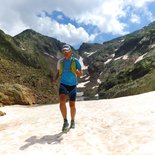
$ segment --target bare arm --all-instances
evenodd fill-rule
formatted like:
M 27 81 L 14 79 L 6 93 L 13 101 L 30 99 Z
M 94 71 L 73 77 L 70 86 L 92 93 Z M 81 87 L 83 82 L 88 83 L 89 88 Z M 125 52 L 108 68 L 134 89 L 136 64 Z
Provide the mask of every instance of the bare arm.
M 82 76 L 83 75 L 83 71 L 81 69 L 77 69 L 76 74 L 78 77 Z
M 57 70 L 56 76 L 54 80 L 53 79 L 53 83 L 57 83 L 58 82 L 59 74 L 59 70 Z

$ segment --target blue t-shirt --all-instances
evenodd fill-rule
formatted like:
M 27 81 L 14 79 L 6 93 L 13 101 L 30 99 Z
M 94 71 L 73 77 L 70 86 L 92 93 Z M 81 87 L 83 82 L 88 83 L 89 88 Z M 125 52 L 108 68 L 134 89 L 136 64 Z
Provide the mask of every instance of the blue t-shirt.
M 63 72 L 60 79 L 60 83 L 71 86 L 79 84 L 78 83 L 77 78 L 73 72 L 71 72 L 71 65 L 73 57 L 72 59 L 72 57 L 68 60 L 67 61 L 64 57 L 63 62 Z M 78 59 L 76 58 L 74 58 L 76 65 L 76 69 L 81 69 L 81 65 Z M 62 59 L 58 61 L 58 71 L 60 68 L 60 62 Z

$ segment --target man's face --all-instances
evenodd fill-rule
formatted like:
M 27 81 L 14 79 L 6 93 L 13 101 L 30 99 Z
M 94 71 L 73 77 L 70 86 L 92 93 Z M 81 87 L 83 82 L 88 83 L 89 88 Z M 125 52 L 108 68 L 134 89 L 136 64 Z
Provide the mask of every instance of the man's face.
M 63 51 L 65 59 L 67 59 L 68 60 L 71 56 L 72 52 L 70 51 Z

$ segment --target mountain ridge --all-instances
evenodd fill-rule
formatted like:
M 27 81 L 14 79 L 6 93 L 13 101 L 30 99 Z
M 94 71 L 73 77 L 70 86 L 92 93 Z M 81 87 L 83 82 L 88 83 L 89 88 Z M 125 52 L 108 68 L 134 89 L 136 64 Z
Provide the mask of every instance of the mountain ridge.
M 92 77 L 89 82 L 85 85 L 85 95 L 92 96 L 99 94 L 99 98 L 111 98 L 123 96 L 136 94 L 154 90 L 155 89 L 153 85 L 154 79 L 153 75 L 154 69 L 155 39 L 155 22 L 145 27 L 132 33 L 112 40 L 104 43 L 94 50 L 91 55 L 86 55 L 83 53 L 88 53 L 87 48 L 82 49 L 82 55 L 84 59 L 84 64 L 88 65 L 88 76 Z M 145 82 L 146 78 L 150 78 L 150 83 L 152 83 L 152 87 L 149 82 Z M 93 87 L 97 87 L 95 91 L 94 88 L 92 92 L 88 91 L 88 90 Z M 131 78 L 131 73 L 133 78 L 135 75 L 139 75 L 137 79 Z M 138 88 L 138 85 L 144 85 L 144 87 Z M 82 82 L 86 82 L 87 76 Z M 90 46 L 90 44 L 85 44 L 85 46 Z M 141 56 L 141 60 L 137 61 Z M 134 73 L 137 72 L 137 74 Z

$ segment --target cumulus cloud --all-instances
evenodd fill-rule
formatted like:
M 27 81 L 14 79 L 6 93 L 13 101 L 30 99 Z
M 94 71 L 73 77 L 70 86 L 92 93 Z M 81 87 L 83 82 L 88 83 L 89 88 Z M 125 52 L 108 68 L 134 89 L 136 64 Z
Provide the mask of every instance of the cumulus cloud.
M 122 5 L 121 1 L 117 1 L 112 0 L 114 1 L 105 1 L 100 4 L 100 6 L 96 7 L 98 8 L 94 7 L 94 10 L 87 12 L 86 13 L 76 17 L 77 21 L 80 22 L 87 24 L 91 24 L 99 26 L 98 27 L 100 32 L 109 33 L 119 34 L 123 34 L 123 31 L 125 27 L 125 24 L 121 23 L 118 19 L 120 16 L 124 16 L 125 14 L 122 10 Z
M 73 25 L 71 23 L 65 24 L 61 24 L 54 20 L 51 20 L 51 18 L 47 16 L 43 13 L 42 14 L 36 22 L 37 24 L 35 26 L 38 31 L 49 36 L 49 35 L 59 40 L 62 40 L 63 42 L 70 43 L 71 45 L 82 44 L 80 43 L 85 42 L 92 41 L 95 37 L 96 35 L 94 34 L 90 35 L 86 32 L 84 28 L 81 27 L 77 28 Z
M 134 0 L 127 0 L 129 4 L 130 4 L 138 8 L 142 8 L 146 7 L 148 3 L 154 2 L 154 0 L 138 0 L 140 1 Z
M 131 19 L 130 19 L 132 23 L 138 23 L 139 25 L 140 21 L 140 17 L 138 15 L 134 14 L 132 14 L 131 17 Z
M 128 16 L 131 22 L 134 23 L 140 24 L 141 20 L 140 15 L 136 12 L 133 11 L 137 9 L 142 10 L 144 15 L 148 18 L 145 19 L 152 21 L 154 17 L 148 8 L 149 3 L 155 2 L 155 0 L 125 0 L 127 1 L 121 0 L 90 0 L 84 0 L 86 1 L 80 0 L 67 0 L 67 2 L 62 0 L 57 1 L 45 0 L 47 1 L 41 0 L 32 0 L 34 1 L 28 0 L 6 0 L 1 2 L 0 9 L 0 29 L 4 30 L 7 33 L 11 35 L 15 35 L 28 28 L 31 28 L 41 33 L 58 39 L 61 41 L 66 42 L 72 45 L 81 44 L 79 43 L 93 41 L 98 34 L 105 33 L 117 34 L 122 35 L 126 33 L 126 27 L 127 27 L 126 23 L 119 20 Z M 44 12 L 51 13 L 56 10 L 63 12 L 64 15 L 77 23 L 77 25 L 73 25 L 73 23 L 60 23 L 46 15 Z M 89 24 L 96 27 L 97 31 L 88 32 L 86 28 Z M 133 8 L 130 17 L 129 17 L 128 12 L 128 8 Z M 58 16 L 58 20 L 62 18 L 62 16 Z M 85 27 L 81 26 L 85 24 Z

